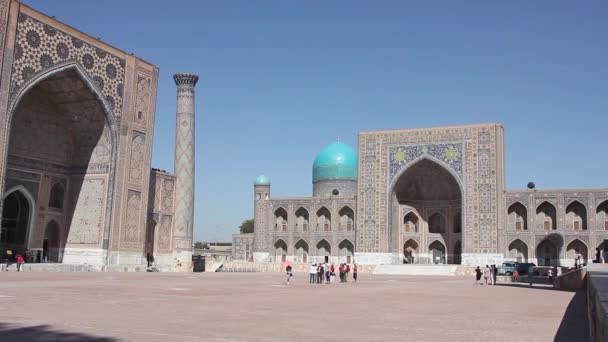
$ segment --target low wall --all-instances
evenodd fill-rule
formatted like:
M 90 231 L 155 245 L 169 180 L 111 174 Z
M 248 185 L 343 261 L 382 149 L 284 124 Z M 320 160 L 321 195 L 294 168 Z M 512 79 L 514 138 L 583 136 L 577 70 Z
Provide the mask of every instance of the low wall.
M 590 330 L 591 341 L 596 342 L 603 341 L 608 341 L 608 264 L 590 264 L 587 269 L 587 306 Z

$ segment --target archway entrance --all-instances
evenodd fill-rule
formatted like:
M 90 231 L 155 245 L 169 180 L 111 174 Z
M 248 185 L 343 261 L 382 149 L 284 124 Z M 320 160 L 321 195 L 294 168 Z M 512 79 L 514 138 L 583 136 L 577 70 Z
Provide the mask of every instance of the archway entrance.
M 429 245 L 429 251 L 431 255 L 432 259 L 432 263 L 437 264 L 445 264 L 445 256 L 446 252 L 445 247 L 442 243 L 438 241 L 435 241 Z
M 403 263 L 409 264 L 413 264 L 418 261 L 417 260 L 417 255 L 416 255 L 419 247 L 417 242 L 413 239 L 409 239 L 404 243 L 403 248 Z
M 557 246 L 549 239 L 545 239 L 537 246 L 536 253 L 538 264 L 540 266 L 559 266 L 559 255 Z
M 437 257 L 444 263 L 461 264 L 462 242 L 462 194 L 460 186 L 456 178 L 443 166 L 437 162 L 426 158 L 418 161 L 405 170 L 397 179 L 392 190 L 391 201 L 391 230 L 392 246 L 394 253 L 403 254 L 407 261 L 405 246 L 400 246 L 399 241 L 406 241 L 414 235 L 420 241 L 434 242 L 426 247 L 423 243 L 423 251 L 417 251 L 419 254 L 417 263 L 437 263 Z
M 3 201 L 3 206 L 1 227 L 0 236 L 0 248 L 2 252 L 2 259 L 6 259 L 13 260 L 16 255 L 20 254 L 25 257 L 25 253 L 28 247 L 29 234 L 31 223 L 31 210 L 33 209 L 28 199 L 21 190 L 15 190 L 8 194 Z M 9 255 L 7 251 L 11 251 Z
M 47 224 L 45 230 L 43 244 L 43 260 L 46 262 L 60 262 L 61 258 L 60 251 L 61 251 L 60 230 L 59 224 L 53 220 Z
M 56 70 L 39 80 L 21 94 L 8 119 L 9 129 L 6 182 L 10 186 L 36 187 L 32 192 L 35 205 L 44 209 L 37 213 L 36 219 L 47 221 L 51 218 L 63 223 L 59 242 L 40 236 L 32 237 L 29 248 L 43 250 L 46 239 L 49 257 L 71 263 L 70 257 L 75 257 L 74 262 L 80 262 L 80 254 L 63 253 L 64 247 L 86 248 L 91 251 L 104 248 L 104 241 L 109 235 L 109 226 L 106 221 L 110 213 L 112 199 L 107 196 L 113 182 L 113 139 L 112 128 L 113 116 L 106 113 L 111 109 L 100 100 L 99 89 L 104 87 L 103 80 L 97 78 L 92 86 L 75 65 Z M 88 262 L 104 264 L 103 253 L 97 252 L 98 260 L 89 257 Z M 51 252 L 50 244 L 55 244 L 59 250 Z M 50 193 L 38 189 L 51 189 Z M 24 179 L 36 180 L 34 184 Z M 39 234 L 47 234 L 41 229 Z

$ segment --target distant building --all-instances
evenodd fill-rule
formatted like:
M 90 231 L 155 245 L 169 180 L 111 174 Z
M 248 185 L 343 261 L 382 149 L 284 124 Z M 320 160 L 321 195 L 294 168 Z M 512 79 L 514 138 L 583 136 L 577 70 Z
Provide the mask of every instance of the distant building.
M 595 259 L 596 248 L 602 249 L 604 239 L 608 239 L 608 189 L 523 191 L 505 191 L 505 177 L 503 127 L 497 123 L 472 125 L 359 133 L 359 154 L 343 143 L 333 143 L 318 154 L 313 165 L 313 197 L 289 198 L 272 198 L 270 179 L 260 175 L 254 185 L 255 229 L 253 234 L 233 235 L 234 258 L 267 262 L 291 261 L 309 263 L 327 260 L 332 263 L 355 261 L 362 264 L 440 263 L 471 265 L 499 264 L 506 260 L 535 263 L 539 265 L 573 265 L 577 255 L 585 262 Z

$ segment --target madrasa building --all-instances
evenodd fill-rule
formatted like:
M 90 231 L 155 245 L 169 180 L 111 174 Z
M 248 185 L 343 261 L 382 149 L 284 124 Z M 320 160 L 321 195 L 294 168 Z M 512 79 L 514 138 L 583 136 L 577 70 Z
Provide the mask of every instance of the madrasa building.
M 501 124 L 478 124 L 472 125 L 358 133 L 358 153 L 346 144 L 338 142 L 330 145 L 319 153 L 313 163 L 312 197 L 277 198 L 272 196 L 270 179 L 264 176 L 258 177 L 253 186 L 254 218 L 254 233 L 233 235 L 233 258 L 261 263 L 288 261 L 299 263 L 314 263 L 318 262 L 372 264 L 459 264 L 467 266 L 499 264 L 505 261 L 533 262 L 539 265 L 573 265 L 576 258 L 585 263 L 596 258 L 596 251 L 608 237 L 608 189 L 544 190 L 507 191 L 505 187 L 504 130 Z
M 44 261 L 67 264 L 87 264 L 99 269 L 123 270 L 130 266 L 145 265 L 151 255 L 161 269 L 189 270 L 192 257 L 194 158 L 194 87 L 199 77 L 189 74 L 176 74 L 177 96 L 175 174 L 150 168 L 154 128 L 158 67 L 13 0 L 0 0 L 0 180 L 1 210 L 0 263 L 10 261 L 17 254 L 25 255 L 28 263 Z

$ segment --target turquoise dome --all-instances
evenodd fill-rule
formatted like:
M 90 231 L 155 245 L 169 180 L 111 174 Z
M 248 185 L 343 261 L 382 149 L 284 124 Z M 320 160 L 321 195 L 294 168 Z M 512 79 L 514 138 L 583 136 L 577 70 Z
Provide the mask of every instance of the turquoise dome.
M 267 177 L 263 175 L 261 175 L 257 177 L 254 184 L 257 185 L 270 185 L 270 179 Z
M 342 179 L 347 180 L 357 180 L 357 170 L 358 164 L 356 151 L 346 144 L 339 141 L 328 146 L 318 153 L 313 164 L 313 182 L 328 180 Z

